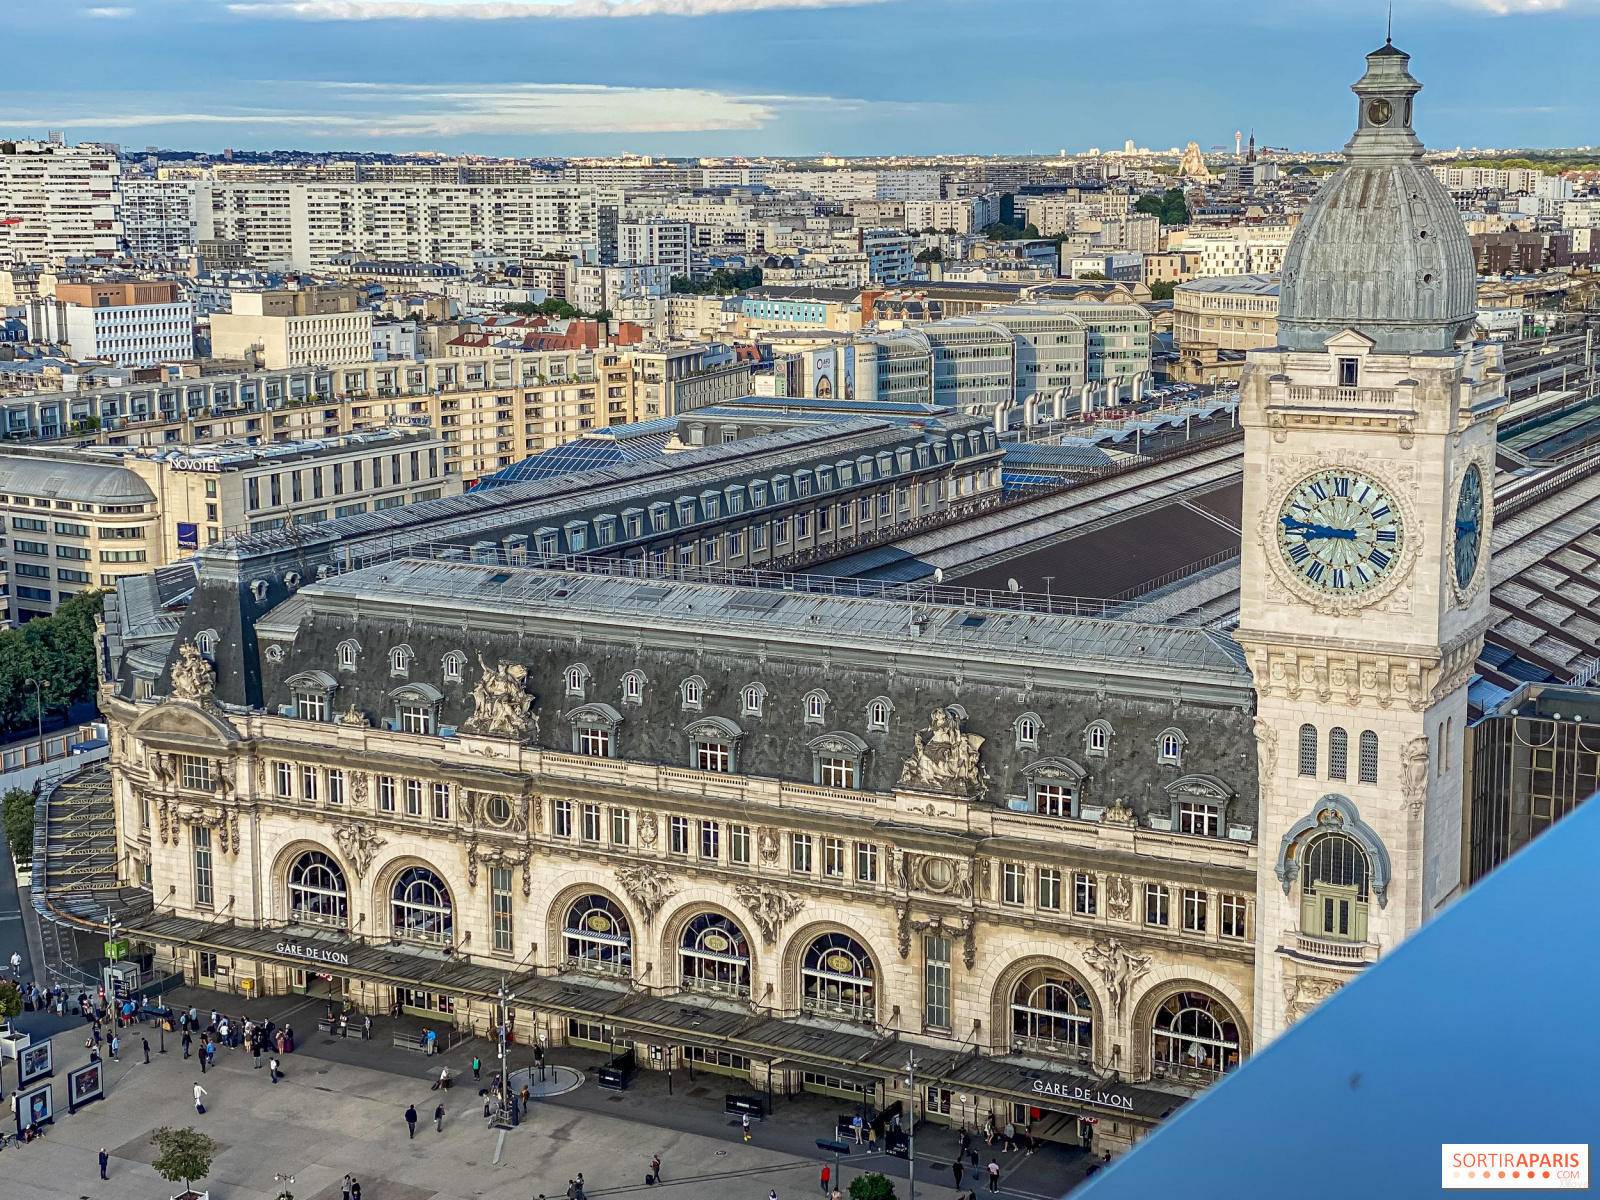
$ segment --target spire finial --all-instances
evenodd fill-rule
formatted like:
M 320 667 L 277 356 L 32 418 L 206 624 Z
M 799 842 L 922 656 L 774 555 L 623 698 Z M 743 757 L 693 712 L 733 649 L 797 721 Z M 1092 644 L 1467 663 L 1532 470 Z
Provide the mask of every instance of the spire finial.
M 1386 33 L 1386 46 L 1392 46 L 1392 27 L 1393 5 L 1392 0 L 1388 6 Z

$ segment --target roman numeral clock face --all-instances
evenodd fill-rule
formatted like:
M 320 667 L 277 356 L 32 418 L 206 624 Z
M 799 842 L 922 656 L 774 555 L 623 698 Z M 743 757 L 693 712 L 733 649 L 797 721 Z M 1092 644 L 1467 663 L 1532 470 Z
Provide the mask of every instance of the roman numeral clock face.
M 1282 503 L 1276 520 L 1278 550 L 1290 570 L 1313 589 L 1331 596 L 1356 597 L 1380 584 L 1397 568 L 1404 545 L 1405 532 L 1398 505 L 1379 483 L 1361 472 L 1346 468 L 1329 468 L 1309 476 L 1292 488 Z

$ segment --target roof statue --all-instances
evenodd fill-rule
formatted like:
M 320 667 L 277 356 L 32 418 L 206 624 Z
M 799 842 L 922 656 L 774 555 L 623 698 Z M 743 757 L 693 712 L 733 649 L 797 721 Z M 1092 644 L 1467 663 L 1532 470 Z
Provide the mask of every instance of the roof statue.
M 1279 344 L 1291 350 L 1320 351 L 1329 337 L 1350 328 L 1373 340 L 1375 353 L 1446 352 L 1471 335 L 1476 315 L 1476 274 L 1470 242 L 1460 215 L 1446 190 L 1422 162 L 1423 147 L 1413 130 L 1413 101 L 1421 86 L 1408 71 L 1409 56 L 1388 43 L 1367 56 L 1367 71 L 1353 87 L 1359 99 L 1357 128 L 1346 147 L 1347 161 L 1319 190 L 1294 234 L 1283 264 L 1278 326 Z
M 200 702 L 208 701 L 213 695 L 215 684 L 215 669 L 203 656 L 193 642 L 181 642 L 178 648 L 178 660 L 171 669 L 171 695 L 176 699 Z
M 959 721 L 947 708 L 937 708 L 930 714 L 929 727 L 915 735 L 912 755 L 905 760 L 899 781 L 900 786 L 933 791 L 970 795 L 978 790 L 980 783 L 979 753 L 985 738 L 961 730 Z
M 1178 175 L 1183 178 L 1208 179 L 1212 177 L 1197 142 L 1190 140 L 1185 148 L 1178 167 Z
M 474 714 L 462 726 L 463 732 L 522 740 L 537 732 L 538 722 L 532 711 L 534 698 L 527 690 L 528 671 L 524 665 L 502 662 L 492 669 L 479 653 L 478 657 L 482 673 L 480 680 L 473 690 Z

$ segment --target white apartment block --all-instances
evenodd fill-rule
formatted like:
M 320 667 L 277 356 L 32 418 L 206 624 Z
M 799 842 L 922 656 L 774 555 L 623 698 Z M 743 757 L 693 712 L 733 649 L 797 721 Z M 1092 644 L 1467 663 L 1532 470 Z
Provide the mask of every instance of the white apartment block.
M 336 256 L 349 250 L 370 258 L 400 261 L 473 263 L 475 254 L 490 249 L 513 258 L 536 257 L 554 243 L 595 236 L 597 212 L 593 188 L 561 183 L 458 185 L 423 183 L 290 183 L 265 180 L 230 179 L 201 181 L 198 237 L 240 239 L 256 266 L 282 265 L 297 270 L 325 270 Z
M 1265 225 L 1190 229 L 1183 236 L 1182 249 L 1199 251 L 1200 262 L 1197 274 L 1202 277 L 1273 273 L 1280 270 L 1293 228 L 1287 225 Z
M 0 263 L 58 264 L 70 257 L 108 257 L 116 255 L 122 234 L 117 198 L 120 166 L 115 154 L 95 144 L 67 146 L 51 142 L 0 141 Z
M 1075 232 L 1095 222 L 1126 216 L 1132 212 L 1133 198 L 1129 193 L 1108 191 L 1081 191 L 1073 189 L 1065 193 L 1040 196 L 1020 197 L 1022 224 L 1035 226 L 1042 236 L 1050 237 Z
M 310 365 L 371 360 L 373 352 L 372 311 L 359 307 L 352 295 L 309 292 L 265 292 L 236 290 L 232 294 L 231 313 L 215 313 L 211 320 L 213 357 L 224 359 L 259 358 L 260 365 L 271 371 Z
M 569 302 L 587 312 L 606 310 L 614 312 L 625 299 L 666 296 L 669 292 L 672 273 L 668 267 L 657 265 L 633 265 L 629 266 L 575 266 L 569 273 Z
M 187 298 L 169 303 L 98 307 L 71 305 L 65 307 L 66 335 L 73 354 L 80 358 L 108 359 L 122 366 L 147 366 L 179 360 L 191 360 L 195 357 L 193 305 Z
M 1561 206 L 1562 227 L 1566 229 L 1589 229 L 1600 228 L 1600 198 L 1568 199 Z
M 986 195 L 954 200 L 908 201 L 904 203 L 904 225 L 907 230 L 936 230 L 942 232 L 954 231 L 958 235 L 974 234 L 999 220 L 998 197 Z
M 671 277 L 687 277 L 690 273 L 691 225 L 681 222 L 653 220 L 619 222 L 617 228 L 617 264 L 624 266 L 661 266 L 667 268 Z
M 844 169 L 812 171 L 774 171 L 768 175 L 765 182 L 774 189 L 803 192 L 822 199 L 839 200 L 936 200 L 940 198 L 940 173 L 936 170 L 864 170 Z
M 198 239 L 198 201 L 200 184 L 194 180 L 169 180 L 127 177 L 121 184 L 121 216 L 127 253 L 137 258 L 148 259 L 187 255 L 195 250 Z

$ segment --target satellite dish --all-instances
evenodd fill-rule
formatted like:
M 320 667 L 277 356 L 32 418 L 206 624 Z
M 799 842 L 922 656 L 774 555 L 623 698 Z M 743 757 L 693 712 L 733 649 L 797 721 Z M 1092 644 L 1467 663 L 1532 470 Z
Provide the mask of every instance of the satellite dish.
M 934 575 L 934 580 L 936 584 L 942 584 L 944 576 L 942 568 L 935 568 Z
M 1013 577 L 1007 579 L 1007 588 L 1008 592 L 1015 594 L 1019 592 L 1019 582 Z

